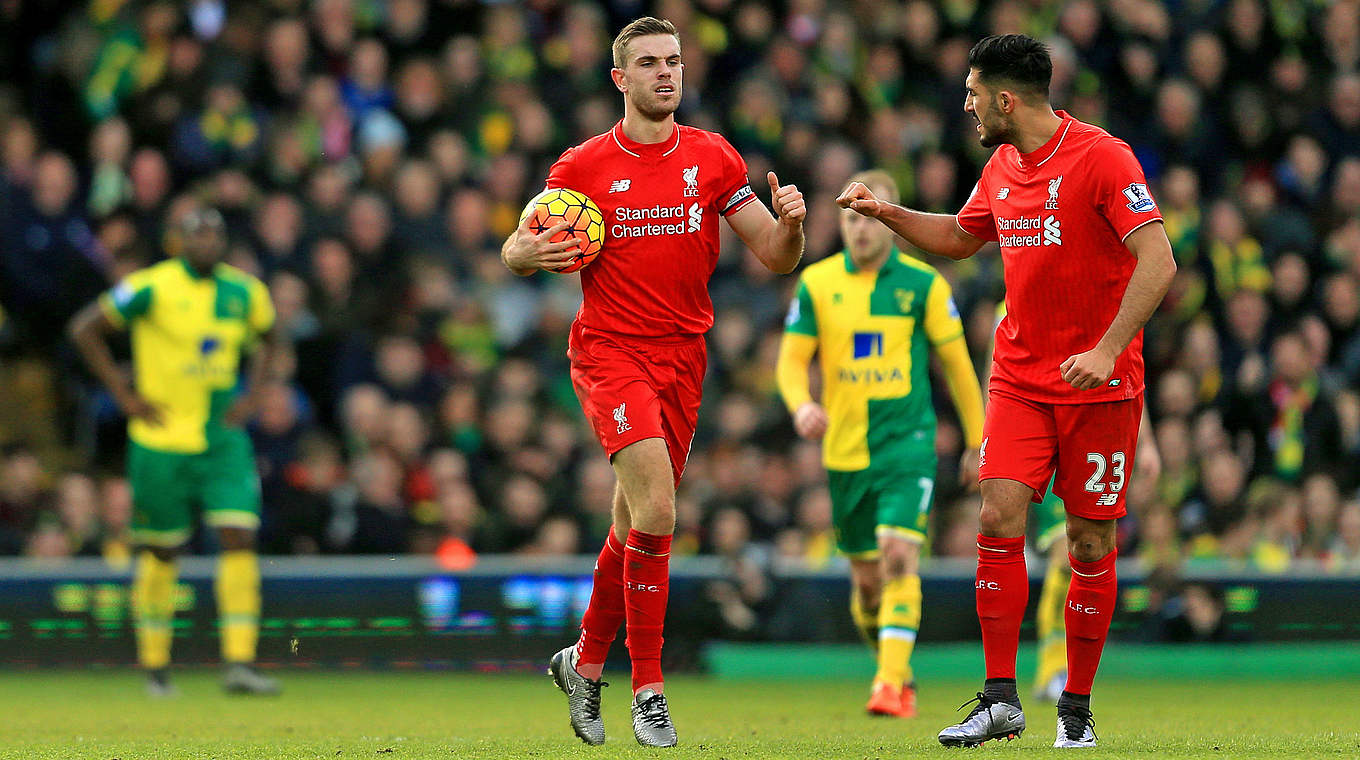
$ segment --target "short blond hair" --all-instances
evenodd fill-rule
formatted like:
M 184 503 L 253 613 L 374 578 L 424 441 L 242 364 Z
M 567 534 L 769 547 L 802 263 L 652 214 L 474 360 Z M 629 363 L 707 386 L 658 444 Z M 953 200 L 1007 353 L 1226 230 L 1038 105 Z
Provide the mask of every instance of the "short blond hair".
M 613 64 L 615 68 L 624 69 L 629 45 L 633 39 L 644 36 L 659 35 L 672 35 L 679 43 L 679 36 L 676 28 L 670 21 L 649 16 L 639 18 L 629 23 L 621 30 L 612 43 Z
M 882 169 L 872 169 L 859 172 L 850 178 L 850 182 L 859 182 L 873 190 L 883 190 L 883 193 L 876 193 L 879 199 L 895 204 L 900 203 L 900 191 L 897 183 L 890 173 Z

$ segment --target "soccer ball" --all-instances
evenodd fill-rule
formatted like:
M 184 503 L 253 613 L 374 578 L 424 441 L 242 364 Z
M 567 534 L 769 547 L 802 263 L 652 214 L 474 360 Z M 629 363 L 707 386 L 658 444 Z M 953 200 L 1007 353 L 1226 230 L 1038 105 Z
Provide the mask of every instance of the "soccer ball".
M 530 231 L 539 235 L 555 225 L 565 222 L 570 226 L 553 238 L 551 242 L 557 242 L 573 236 L 579 240 L 575 258 L 565 266 L 552 270 L 559 273 L 576 272 L 589 264 L 600 254 L 604 241 L 604 222 L 602 213 L 596 204 L 584 195 L 574 190 L 557 188 L 546 190 L 534 197 L 526 206 L 521 216 L 521 224 L 527 219 Z

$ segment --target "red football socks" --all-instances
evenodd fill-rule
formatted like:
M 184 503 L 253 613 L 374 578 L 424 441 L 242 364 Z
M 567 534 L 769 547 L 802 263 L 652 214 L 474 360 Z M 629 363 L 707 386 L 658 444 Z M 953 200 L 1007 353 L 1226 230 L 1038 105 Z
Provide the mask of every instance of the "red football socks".
M 660 691 L 663 680 L 660 661 L 663 639 L 662 635 L 669 588 L 669 558 L 672 539 L 671 535 L 654 535 L 633 529 L 629 532 L 625 547 L 625 564 L 623 573 L 627 636 L 626 643 L 632 663 L 632 681 L 634 694 L 646 687 Z
M 985 658 L 987 679 L 1015 679 L 1016 659 L 1021 624 L 1028 598 L 1029 584 L 1024 555 L 1025 544 L 1024 537 L 1006 538 L 987 537 L 979 534 L 977 540 L 979 558 L 976 579 L 976 607 L 981 627 Z
M 591 597 L 581 624 L 582 632 L 576 647 L 578 655 L 577 670 L 583 676 L 594 681 L 599 679 L 611 645 L 625 619 L 624 570 L 624 549 L 611 526 L 604 546 L 595 565 Z
M 1117 600 L 1116 550 L 1093 562 L 1081 562 L 1069 556 L 1072 574 L 1065 612 L 1068 669 L 1067 692 L 1078 695 L 1090 694 Z

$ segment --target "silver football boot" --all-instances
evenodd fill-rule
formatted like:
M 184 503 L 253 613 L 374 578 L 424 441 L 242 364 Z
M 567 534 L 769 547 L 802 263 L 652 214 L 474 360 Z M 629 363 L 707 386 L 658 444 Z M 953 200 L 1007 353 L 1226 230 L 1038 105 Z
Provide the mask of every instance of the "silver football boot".
M 281 687 L 276 679 L 262 674 L 252 666 L 241 663 L 234 663 L 226 666 L 223 674 L 222 687 L 228 694 L 267 696 L 278 695 L 281 691 Z
M 945 747 L 976 747 L 989 740 L 1018 738 L 1025 729 L 1025 718 L 1021 708 L 1005 702 L 994 702 L 979 691 L 973 700 L 976 704 L 965 720 L 942 730 L 937 738 Z
M 169 678 L 168 667 L 146 671 L 146 690 L 148 695 L 155 698 L 169 698 L 178 696 L 179 692 Z
M 1079 707 L 1064 706 L 1059 710 L 1054 748 L 1094 748 L 1097 744 L 1098 739 L 1094 732 L 1094 720 L 1090 711 Z
M 605 733 L 601 712 L 601 689 L 608 684 L 601 680 L 589 680 L 576 671 L 577 653 L 574 644 L 561 650 L 552 657 L 548 671 L 557 687 L 567 696 L 570 722 L 574 732 L 584 743 L 591 745 L 602 745 L 605 741 Z
M 654 747 L 674 747 L 678 742 L 677 734 L 670 717 L 666 697 L 647 688 L 637 694 L 632 705 L 632 715 L 635 738 L 640 745 Z

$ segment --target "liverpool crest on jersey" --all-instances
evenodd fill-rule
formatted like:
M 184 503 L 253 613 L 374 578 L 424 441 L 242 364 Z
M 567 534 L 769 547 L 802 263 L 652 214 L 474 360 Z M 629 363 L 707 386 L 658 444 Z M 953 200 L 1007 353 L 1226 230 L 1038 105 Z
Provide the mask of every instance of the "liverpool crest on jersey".
M 1058 210 L 1058 198 L 1059 188 L 1063 178 L 1061 174 L 1049 181 L 1048 188 L 1048 197 L 1045 203 L 1045 210 Z
M 697 197 L 699 193 L 697 178 L 697 174 L 699 169 L 699 165 L 695 165 L 682 170 L 682 177 L 685 184 L 683 195 L 686 197 Z

